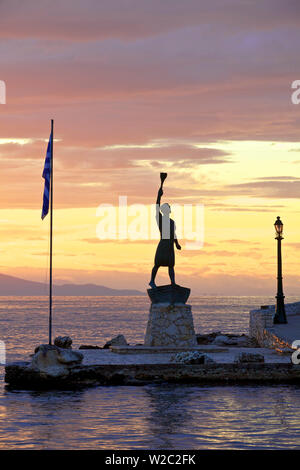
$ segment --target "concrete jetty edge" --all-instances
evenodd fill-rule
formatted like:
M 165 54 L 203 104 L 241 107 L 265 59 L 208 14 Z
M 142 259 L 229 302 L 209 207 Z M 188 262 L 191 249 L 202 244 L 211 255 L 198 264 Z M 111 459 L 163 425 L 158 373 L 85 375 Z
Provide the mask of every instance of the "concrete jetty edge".
M 56 377 L 48 376 L 29 367 L 30 362 L 16 362 L 5 366 L 5 380 L 9 388 L 30 390 L 43 389 L 63 389 L 102 385 L 139 385 L 163 383 L 163 382 L 176 383 L 215 384 L 220 385 L 257 383 L 255 384 L 278 383 L 300 383 L 300 365 L 289 363 L 271 363 L 215 364 L 188 365 L 184 364 L 128 364 L 124 365 L 116 364 L 77 365 L 70 369 L 68 375 Z

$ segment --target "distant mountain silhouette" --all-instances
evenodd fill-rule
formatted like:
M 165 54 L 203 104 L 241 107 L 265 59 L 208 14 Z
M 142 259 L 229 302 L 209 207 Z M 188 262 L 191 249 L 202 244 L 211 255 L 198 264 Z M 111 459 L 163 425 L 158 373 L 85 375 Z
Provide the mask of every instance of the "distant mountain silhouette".
M 118 289 L 112 289 L 104 286 L 92 284 L 76 285 L 78 284 L 66 284 L 62 285 L 53 285 L 53 294 L 57 296 L 114 296 L 145 295 L 141 292 L 136 290 Z M 16 277 L 3 274 L 0 273 L 0 296 L 39 296 L 48 295 L 48 286 L 42 283 L 21 279 Z

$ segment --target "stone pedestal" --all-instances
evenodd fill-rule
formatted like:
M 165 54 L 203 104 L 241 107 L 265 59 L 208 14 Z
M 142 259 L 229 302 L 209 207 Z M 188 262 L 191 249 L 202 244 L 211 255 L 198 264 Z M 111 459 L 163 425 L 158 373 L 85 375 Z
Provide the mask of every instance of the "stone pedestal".
M 194 328 L 191 306 L 183 304 L 175 304 L 157 303 L 151 305 L 150 310 L 149 318 L 147 326 L 144 344 L 146 346 L 162 346 L 183 347 L 196 346 L 197 344 Z
M 148 289 L 147 292 L 152 304 L 168 303 L 173 304 L 177 303 L 182 304 L 186 303 L 190 294 L 190 289 L 188 288 L 177 285 L 172 285 L 168 285 L 158 286 L 154 288 Z

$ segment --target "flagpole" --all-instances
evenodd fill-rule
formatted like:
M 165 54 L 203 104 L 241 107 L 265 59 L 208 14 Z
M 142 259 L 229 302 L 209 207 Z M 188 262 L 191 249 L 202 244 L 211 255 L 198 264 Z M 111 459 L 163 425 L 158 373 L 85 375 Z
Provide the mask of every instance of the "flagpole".
M 53 119 L 51 119 L 51 148 L 50 171 L 50 264 L 49 287 L 49 345 L 53 344 L 52 343 L 52 264 L 53 242 L 53 142 L 54 138 L 53 131 Z

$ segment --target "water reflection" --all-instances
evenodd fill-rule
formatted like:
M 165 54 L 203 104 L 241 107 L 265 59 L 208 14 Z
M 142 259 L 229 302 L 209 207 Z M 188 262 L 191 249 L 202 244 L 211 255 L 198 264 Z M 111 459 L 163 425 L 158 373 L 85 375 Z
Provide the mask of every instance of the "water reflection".
M 12 391 L 4 390 L 2 398 L 0 395 L 0 449 L 20 447 L 21 448 L 36 448 L 45 449 L 51 447 L 51 443 L 59 439 L 63 442 L 65 437 L 67 441 L 70 433 L 70 406 L 74 413 L 79 408 L 85 391 L 43 391 L 39 392 L 17 391 Z
M 178 449 L 193 449 L 197 448 L 222 449 L 253 449 L 300 448 L 300 431 L 299 427 L 300 403 L 296 387 L 290 386 L 280 386 L 208 387 L 170 385 L 166 386 L 149 387 L 146 391 L 149 398 L 149 404 L 151 411 L 148 418 L 149 428 L 157 448 Z
M 23 391 L 12 392 L 3 390 L 0 394 L 0 449 L 24 448 L 29 449 L 181 449 L 295 449 L 300 448 L 300 408 L 299 387 L 292 386 L 254 387 L 217 387 L 169 384 L 141 387 L 100 387 L 78 391 L 27 392 Z
M 195 392 L 193 388 L 182 385 L 158 385 L 154 386 L 145 387 L 145 391 L 148 398 L 148 405 L 150 409 L 149 416 L 146 417 L 149 427 L 149 432 L 153 437 L 156 443 L 156 448 L 172 449 L 172 436 L 178 434 L 186 423 L 190 422 L 192 418 L 191 410 L 189 410 L 189 402 Z

